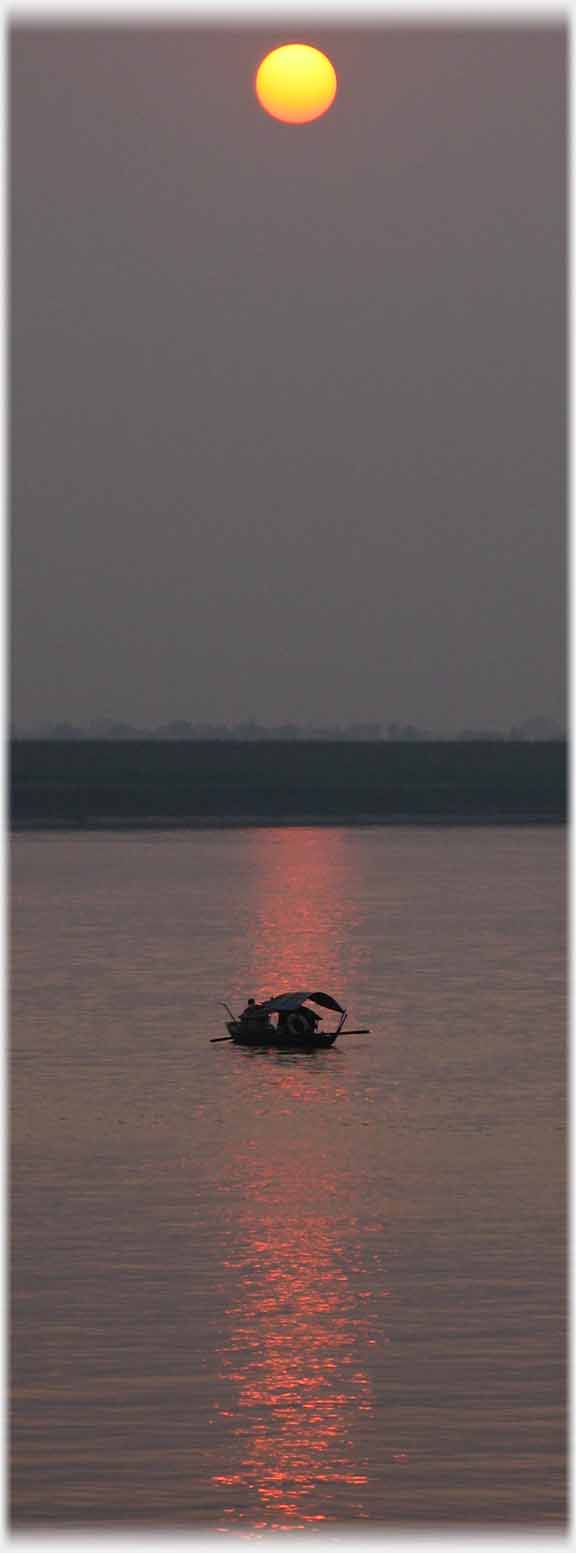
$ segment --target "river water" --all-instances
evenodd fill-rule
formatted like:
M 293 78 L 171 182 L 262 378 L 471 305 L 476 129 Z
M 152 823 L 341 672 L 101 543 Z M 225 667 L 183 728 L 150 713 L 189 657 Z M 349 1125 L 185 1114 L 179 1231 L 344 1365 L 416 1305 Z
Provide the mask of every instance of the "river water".
M 252 1537 L 267 1531 L 561 1528 L 564 1519 L 565 1277 L 565 836 L 556 828 L 320 828 L 15 836 L 12 845 L 11 1191 L 12 1525 L 37 1530 L 205 1530 Z M 342 1036 L 331 1050 L 309 1054 L 245 1051 L 210 1038 L 224 1033 L 222 998 L 238 1010 L 247 999 L 305 986 L 331 991 L 370 1034 Z

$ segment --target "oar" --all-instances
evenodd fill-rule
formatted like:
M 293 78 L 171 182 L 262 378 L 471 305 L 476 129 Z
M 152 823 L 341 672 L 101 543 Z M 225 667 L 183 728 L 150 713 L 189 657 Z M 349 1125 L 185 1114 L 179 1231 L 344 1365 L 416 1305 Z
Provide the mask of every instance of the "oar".
M 347 1029 L 342 1031 L 345 1035 L 352 1035 L 366 1033 L 371 1033 L 370 1028 L 362 1028 L 354 1030 Z
M 233 1038 L 230 1034 L 225 1037 L 210 1038 L 210 1043 L 214 1043 L 224 1041 L 231 1041 Z M 231 1020 L 235 1022 L 235 1017 L 231 1010 L 226 1002 L 220 1002 L 219 1006 L 223 1006 L 227 1011 Z

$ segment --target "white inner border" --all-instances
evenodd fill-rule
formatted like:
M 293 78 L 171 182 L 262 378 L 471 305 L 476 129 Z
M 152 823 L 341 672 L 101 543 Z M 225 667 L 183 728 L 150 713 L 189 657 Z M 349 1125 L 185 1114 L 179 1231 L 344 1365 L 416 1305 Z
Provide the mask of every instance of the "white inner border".
M 98 6 L 87 0 L 13 0 L 10 5 L 0 0 L 4 23 L 23 21 L 96 25 L 128 21 L 162 27 L 175 22 L 258 25 L 280 21 L 289 28 L 292 18 L 354 26 L 394 21 L 401 25 L 442 23 L 521 25 L 571 23 L 574 0 L 561 5 L 551 0 L 508 0 L 504 5 L 495 0 L 421 0 L 418 6 L 402 0 L 358 0 L 355 6 L 335 0 L 288 0 L 278 6 L 267 0 L 206 0 L 205 4 L 179 0 L 103 0 Z M 406 1553 L 425 1547 L 444 1548 L 453 1553 L 462 1548 L 467 1553 L 514 1553 L 515 1549 L 556 1550 L 571 1534 L 538 1535 L 528 1528 L 521 1534 L 480 1535 L 447 1528 L 421 1533 L 388 1533 L 384 1525 L 365 1532 L 346 1526 L 312 1538 L 296 1534 L 225 1536 L 223 1546 L 244 1552 L 247 1541 L 288 1546 L 300 1553 L 312 1553 L 325 1547 L 399 1549 Z M 193 1527 L 184 1533 L 117 1535 L 78 1535 L 61 1531 L 37 1536 L 19 1532 L 13 1539 L 7 1527 L 6 1476 L 0 1477 L 0 1527 L 4 1534 L 1 1542 L 23 1544 L 26 1549 L 90 1549 L 104 1541 L 106 1551 L 139 1548 L 163 1550 L 186 1544 L 191 1552 L 215 1549 L 222 1532 L 196 1533 Z M 7 297 L 7 269 L 5 215 L 7 158 L 6 135 L 6 25 L 4 29 L 4 68 L 0 76 L 0 112 L 5 131 L 2 141 L 3 204 L 0 222 L 4 291 Z M 9 315 L 5 305 L 4 366 L 4 444 L 1 448 L 5 520 L 4 524 L 5 612 L 9 612 L 7 565 L 7 404 L 6 327 Z M 6 990 L 6 882 L 0 894 L 0 982 Z M 7 647 L 6 638 L 0 646 L 0 712 L 7 730 L 9 710 L 6 700 Z M 6 740 L 0 760 L 0 787 L 6 804 Z M 5 1162 L 0 1159 L 0 1171 L 4 1165 L 0 1201 L 5 1212 L 7 1176 Z M 569 1391 L 575 1395 L 576 1359 L 572 1357 Z M 4 1412 L 5 1472 L 8 1466 L 7 1416 Z M 0 1381 L 7 1382 L 7 1351 L 3 1352 Z M 569 604 L 573 598 L 572 580 L 575 574 L 570 564 Z M 3 1257 L 3 1293 L 6 1302 L 6 1265 Z M 6 1247 L 6 1222 L 0 1242 Z M 575 857 L 570 835 L 570 862 Z M 570 196 L 573 160 L 570 156 Z M 5 1329 L 6 1349 L 10 1341 Z

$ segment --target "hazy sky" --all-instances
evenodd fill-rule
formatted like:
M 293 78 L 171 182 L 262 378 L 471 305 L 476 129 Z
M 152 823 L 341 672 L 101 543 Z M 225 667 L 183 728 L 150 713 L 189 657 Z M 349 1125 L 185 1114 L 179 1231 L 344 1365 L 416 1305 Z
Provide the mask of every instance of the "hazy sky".
M 561 27 L 462 25 L 291 26 L 81 25 L 16 25 L 11 46 L 12 528 L 14 714 L 17 721 L 108 716 L 146 724 L 170 719 L 407 720 L 444 730 L 493 721 L 501 726 L 539 711 L 564 720 L 564 401 L 565 33 Z M 305 126 L 285 126 L 265 115 L 252 94 L 253 71 L 268 48 L 293 38 L 315 43 L 331 56 L 341 81 L 336 104 L 325 117 Z

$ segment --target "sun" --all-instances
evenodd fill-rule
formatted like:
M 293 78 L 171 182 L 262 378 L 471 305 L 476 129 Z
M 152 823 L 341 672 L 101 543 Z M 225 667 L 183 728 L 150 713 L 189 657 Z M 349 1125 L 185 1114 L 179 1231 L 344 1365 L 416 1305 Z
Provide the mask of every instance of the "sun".
M 254 84 L 256 95 L 261 106 L 272 116 L 287 123 L 307 123 L 323 115 L 333 103 L 338 85 L 336 73 L 330 60 L 322 51 L 308 44 L 293 43 L 280 46 L 267 54 L 258 67 Z

